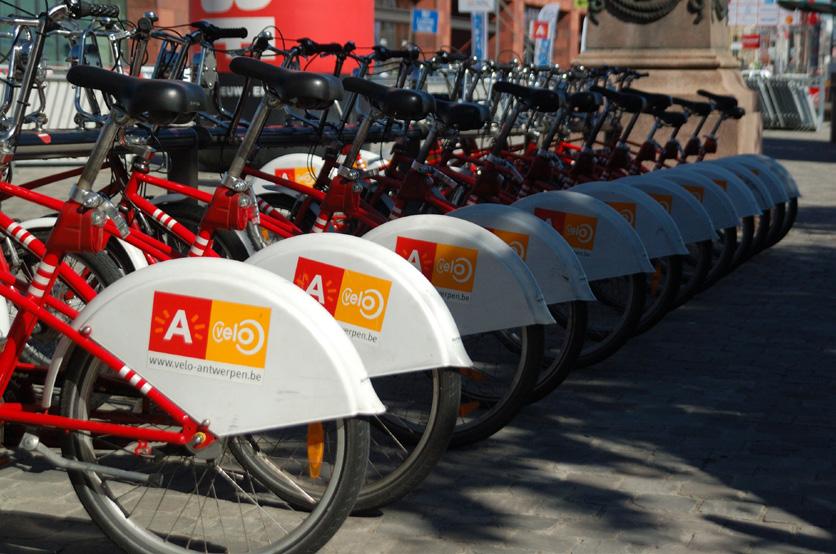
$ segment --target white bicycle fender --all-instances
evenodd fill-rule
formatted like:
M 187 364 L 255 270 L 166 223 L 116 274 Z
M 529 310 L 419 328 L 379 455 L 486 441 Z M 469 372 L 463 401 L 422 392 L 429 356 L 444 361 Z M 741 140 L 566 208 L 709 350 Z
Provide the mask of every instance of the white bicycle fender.
M 748 154 L 747 157 L 760 163 L 773 170 L 780 179 L 787 189 L 788 198 L 799 198 L 801 195 L 797 183 L 794 178 L 782 164 L 773 158 L 760 154 Z
M 654 172 L 645 175 L 626 177 L 618 181 L 637 188 L 648 194 L 666 210 L 676 222 L 685 243 L 689 244 L 713 239 L 716 235 L 715 227 L 708 213 L 692 194 L 671 181 Z
M 368 232 L 364 237 L 391 250 L 405 258 L 423 273 L 438 290 L 453 315 L 461 336 L 536 324 L 550 324 L 554 322 L 535 277 L 513 249 L 494 234 L 469 221 L 440 215 L 415 215 L 390 221 Z
M 452 211 L 446 215 L 471 221 L 491 231 L 508 244 L 525 262 L 534 275 L 542 291 L 547 305 L 576 300 L 595 300 L 582 265 L 579 259 L 565 239 L 547 224 L 532 214 L 510 206 L 498 204 L 475 204 Z
M 752 178 L 759 182 L 767 189 L 774 204 L 780 204 L 788 201 L 786 189 L 774 175 L 772 171 L 766 170 L 759 164 L 747 158 L 739 156 L 734 156 L 713 160 L 713 162 L 735 169 L 739 169 L 747 174 L 747 176 Z
M 770 210 L 776 203 L 771 192 L 768 187 L 763 184 L 760 179 L 756 179 L 755 176 L 739 165 L 717 163 L 715 161 L 701 163 L 726 170 L 729 173 L 735 176 L 746 184 L 756 197 L 762 210 Z
M 768 163 L 765 159 L 752 155 L 740 155 L 738 156 L 732 156 L 731 159 L 737 160 L 759 178 L 773 190 L 774 196 L 778 195 L 786 202 L 795 196 L 785 178 L 775 165 Z
M 608 204 L 630 223 L 639 235 L 650 258 L 655 259 L 675 255 L 686 255 L 688 251 L 678 227 L 673 219 L 661 205 L 646 193 L 633 187 L 625 186 L 617 181 L 608 182 L 590 182 L 573 187 L 572 191 L 590 195 Z
M 236 261 L 214 258 L 186 258 L 153 265 L 128 275 L 103 291 L 82 311 L 72 325 L 76 329 L 90 326 L 92 338 L 116 355 L 137 374 L 141 388 L 155 387 L 197 421 L 210 420 L 210 430 L 220 436 L 358 415 L 381 413 L 384 409 L 374 391 L 356 349 L 327 311 L 299 288 L 269 271 Z M 50 368 L 47 382 L 49 391 L 70 341 L 64 339 Z
M 730 197 L 708 177 L 693 171 L 689 172 L 678 168 L 674 168 L 666 171 L 661 175 L 674 182 L 692 194 L 700 202 L 709 215 L 717 230 L 736 227 L 740 218 Z
M 726 192 L 734 205 L 737 212 L 741 218 L 759 215 L 763 213 L 759 200 L 749 187 L 733 173 L 721 167 L 702 163 L 695 163 L 680 166 L 675 169 L 684 173 L 701 175 L 707 177 L 716 185 Z
M 331 313 L 352 341 L 361 357 L 370 376 L 374 377 L 442 367 L 471 367 L 472 363 L 464 348 L 454 320 L 444 301 L 432 285 L 408 262 L 393 252 L 373 242 L 349 235 L 324 233 L 302 235 L 279 241 L 248 258 L 247 263 L 266 269 L 294 283 L 308 293 Z
M 324 160 L 320 156 L 303 153 L 290 153 L 275 158 L 261 167 L 260 171 L 292 181 L 302 185 L 311 186 L 315 183 L 318 174 L 324 164 Z M 252 183 L 253 191 L 258 195 L 269 192 L 280 192 L 296 198 L 302 196 L 298 192 L 255 177 L 247 177 Z
M 132 266 L 128 271 L 132 271 L 149 266 L 145 257 L 142 251 L 118 237 L 114 237 L 126 255 L 128 260 Z M 52 228 L 57 218 L 52 216 L 48 216 L 24 221 L 19 224 L 27 230 L 32 230 L 44 228 Z
M 578 256 L 590 281 L 654 271 L 642 241 L 634 229 L 618 212 L 603 202 L 589 195 L 568 191 L 553 191 L 535 194 L 519 200 L 512 205 L 545 220 L 565 238 Z

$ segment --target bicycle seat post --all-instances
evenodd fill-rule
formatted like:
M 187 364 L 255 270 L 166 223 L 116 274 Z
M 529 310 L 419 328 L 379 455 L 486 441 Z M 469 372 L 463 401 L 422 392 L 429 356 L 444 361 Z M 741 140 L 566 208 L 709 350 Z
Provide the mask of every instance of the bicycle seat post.
M 91 191 L 95 182 L 97 176 L 100 172 L 103 164 L 109 153 L 119 130 L 130 123 L 129 116 L 114 106 L 100 131 L 91 153 L 85 165 L 82 173 L 75 188 L 87 192 Z

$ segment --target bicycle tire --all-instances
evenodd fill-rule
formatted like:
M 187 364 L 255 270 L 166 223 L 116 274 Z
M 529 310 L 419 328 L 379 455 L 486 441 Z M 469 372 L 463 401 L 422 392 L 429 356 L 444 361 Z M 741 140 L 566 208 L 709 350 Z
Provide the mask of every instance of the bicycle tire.
M 720 230 L 717 237 L 712 243 L 712 263 L 708 273 L 703 282 L 703 290 L 711 286 L 717 282 L 731 270 L 734 256 L 737 249 L 737 230 L 736 226 Z
M 640 319 L 636 329 L 636 335 L 646 332 L 663 319 L 668 312 L 674 307 L 682 280 L 682 271 L 683 261 L 681 256 L 675 255 L 652 260 L 657 273 L 647 274 L 646 280 L 645 301 Z M 661 286 L 656 283 L 661 281 Z M 656 276 L 661 273 L 661 277 Z
M 634 335 L 641 316 L 644 303 L 645 285 L 645 274 L 639 273 L 619 277 L 589 282 L 598 301 L 588 303 L 588 323 L 583 347 L 575 365 L 580 368 L 588 367 L 604 360 L 612 355 Z M 612 326 L 605 327 L 596 322 L 602 316 L 595 311 L 609 307 L 616 319 Z M 626 291 L 620 299 L 609 293 L 605 293 L 605 288 L 620 285 Z
M 206 207 L 192 201 L 177 201 L 168 203 L 162 203 L 157 206 L 192 232 L 196 232 L 204 214 Z M 226 229 L 216 229 L 214 234 L 213 249 L 223 257 L 240 261 L 246 260 L 251 254 L 240 235 L 234 231 Z M 184 254 L 189 248 L 181 248 Z M 168 234 L 181 245 L 179 240 Z
M 99 292 L 125 275 L 107 253 L 73 253 L 66 256 L 64 260 L 71 268 L 83 268 L 78 273 L 87 277 L 88 284 Z M 22 352 L 22 358 L 26 361 L 39 365 L 49 366 L 58 338 L 57 332 L 39 323 L 28 340 Z M 23 275 L 16 275 L 25 281 L 30 283 L 34 268 L 41 260 L 13 240 L 18 256 L 26 270 Z M 79 312 L 85 303 L 76 295 L 69 299 L 70 290 L 59 275 L 53 288 L 52 295 L 65 301 Z M 30 233 L 44 243 L 52 231 L 52 226 L 28 229 Z M 51 310 L 53 314 L 65 320 L 68 318 Z
M 220 532 L 228 542 L 225 525 L 234 520 L 245 524 L 240 502 L 233 518 L 220 518 L 221 500 L 224 505 L 242 494 L 251 503 L 269 494 L 250 472 L 229 481 L 210 482 L 214 503 L 217 507 L 219 526 L 200 525 L 204 538 L 194 543 L 176 535 L 177 542 L 170 542 L 176 526 L 191 497 L 200 493 L 201 479 L 197 479 L 198 464 L 192 463 L 191 468 L 196 480 L 196 487 L 187 486 L 181 491 L 174 490 L 177 472 L 162 475 L 160 487 L 164 486 L 168 476 L 168 487 L 158 500 L 144 491 L 131 511 L 121 505 L 136 487 L 121 495 L 117 494 L 120 483 L 94 471 L 69 470 L 68 474 L 77 496 L 91 518 L 110 540 L 127 552 L 149 554 L 176 554 L 186 552 L 206 551 L 237 552 L 226 545 L 217 550 L 205 534 Z M 266 554 L 315 552 L 333 536 L 350 513 L 365 474 L 369 443 L 368 422 L 356 418 L 334 422 L 341 436 L 336 468 L 338 474 L 314 511 L 303 513 L 282 509 L 283 515 L 304 518 L 282 541 L 254 550 L 249 546 L 259 538 L 253 533 L 245 531 L 238 540 L 246 545 L 246 551 Z M 103 377 L 101 364 L 84 351 L 76 349 L 65 360 L 66 379 L 61 392 L 61 412 L 63 416 L 87 419 L 94 392 L 101 395 L 102 379 L 106 379 L 105 390 L 114 390 L 115 376 Z M 101 463 L 106 459 L 124 469 L 126 461 L 147 462 L 151 467 L 130 468 L 135 471 L 164 471 L 170 464 L 157 465 L 158 456 L 168 457 L 185 450 L 186 457 L 194 458 L 187 449 L 164 444 L 154 456 L 130 455 L 95 457 L 108 442 L 107 437 L 96 436 L 94 448 L 90 435 L 80 432 L 67 432 L 63 438 L 62 453 L 67 459 Z M 158 511 L 164 502 L 171 505 L 184 491 L 188 491 L 186 503 L 164 538 L 162 532 L 143 528 L 137 511 L 142 502 L 148 500 Z M 262 509 L 275 523 L 279 513 L 280 499 L 270 496 Z M 109 403 L 96 399 L 96 413 L 98 418 Z M 123 385 L 114 395 L 132 393 L 139 397 L 134 389 Z M 114 444 L 117 452 L 130 452 L 131 441 L 126 445 Z M 224 495 L 221 485 L 232 481 L 232 495 Z M 251 493 L 235 483 L 246 483 L 253 489 Z M 226 445 L 237 443 L 238 437 L 226 438 Z M 216 459 L 214 465 L 204 464 L 203 472 L 219 463 Z M 155 520 L 152 516 L 146 525 L 150 528 Z M 199 528 L 196 521 L 191 532 Z M 200 508 L 209 503 L 207 499 Z
M 457 419 L 460 399 L 460 376 L 456 371 L 447 369 L 437 369 L 424 372 L 417 372 L 371 379 L 379 398 L 387 408 L 387 413 L 370 419 L 371 444 L 366 479 L 359 491 L 353 512 L 361 512 L 375 510 L 398 500 L 416 488 L 434 468 L 447 448 Z M 287 476 L 277 475 L 272 469 L 272 462 L 251 435 L 248 441 L 237 445 L 241 450 L 239 459 L 251 469 L 270 490 L 295 507 L 306 510 L 312 507 L 301 491 L 312 496 L 322 491 L 317 485 L 308 486 L 300 480 L 295 480 L 295 486 L 287 481 Z M 411 384 L 415 383 L 414 378 L 430 374 L 432 381 L 432 397 L 425 425 L 407 426 L 392 422 L 396 402 L 387 393 L 391 388 L 391 383 L 408 379 Z M 378 470 L 374 459 L 385 458 L 393 447 L 383 445 L 379 440 L 386 437 L 393 433 L 392 441 L 405 448 L 404 442 L 413 447 L 407 456 L 390 472 L 375 480 L 370 480 L 370 474 Z M 418 395 L 417 387 L 413 387 L 405 392 Z M 388 424 L 383 420 L 388 417 Z
M 735 252 L 732 261 L 732 270 L 741 264 L 750 257 L 754 246 L 755 224 L 755 216 L 747 216 L 743 218 L 738 226 L 738 234 L 739 238 Z
M 685 256 L 683 262 L 683 279 L 675 301 L 675 307 L 681 306 L 704 288 L 704 284 L 712 264 L 712 240 L 708 240 L 699 242 L 687 244 L 689 251 L 689 255 Z
M 748 259 L 764 250 L 768 245 L 768 238 L 771 218 L 772 208 L 765 210 L 760 216 L 756 216 L 755 223 L 755 232 L 753 238 L 752 248 L 747 259 Z
M 527 403 L 533 403 L 547 396 L 563 383 L 574 368 L 583 345 L 587 321 L 587 309 L 586 302 L 580 301 L 574 301 L 561 304 L 565 311 L 559 311 L 556 306 L 548 306 L 557 323 L 552 325 L 545 326 L 544 334 L 545 345 L 543 367 L 539 373 L 537 382 L 528 396 Z M 556 341 L 560 346 L 555 349 L 549 346 Z M 562 333 L 558 337 L 557 329 L 563 329 Z M 555 350 L 560 353 L 554 355 Z
M 798 197 L 793 197 L 788 200 L 786 208 L 786 215 L 783 227 L 780 234 L 779 241 L 783 239 L 789 232 L 793 228 L 797 218 L 798 206 Z
M 784 224 L 786 217 L 786 204 L 782 202 L 775 205 L 772 210 L 772 214 L 770 222 L 770 226 L 766 240 L 767 248 L 768 248 L 776 244 L 783 237 L 782 232 L 784 228 Z
M 504 337 L 501 332 L 487 333 L 463 337 L 468 353 L 478 369 L 483 360 L 479 350 L 473 348 L 475 341 L 482 337 L 496 336 L 501 344 L 504 340 L 510 356 L 518 360 L 507 385 L 499 398 L 493 396 L 489 398 L 469 390 L 469 385 L 479 389 L 474 378 L 465 375 L 462 381 L 462 402 L 459 419 L 450 442 L 450 448 L 464 447 L 488 438 L 504 428 L 517 414 L 524 405 L 536 383 L 542 365 L 544 346 L 544 327 L 540 325 L 529 325 L 510 332 L 506 331 Z M 474 419 L 468 420 L 469 414 L 465 414 L 463 410 L 469 403 L 482 401 L 487 409 Z

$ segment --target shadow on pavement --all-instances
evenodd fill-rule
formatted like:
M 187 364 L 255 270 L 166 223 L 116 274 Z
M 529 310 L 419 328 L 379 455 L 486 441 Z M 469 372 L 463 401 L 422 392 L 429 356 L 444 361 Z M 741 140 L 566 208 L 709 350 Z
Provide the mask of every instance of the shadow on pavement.
M 505 547 L 529 548 L 532 530 L 567 539 L 565 550 L 556 545 L 552 552 L 570 551 L 575 537 L 608 539 L 650 549 L 682 545 L 714 552 L 762 551 L 804 548 L 821 552 L 836 552 L 836 440 L 836 341 L 836 295 L 832 292 L 836 267 L 836 207 L 802 207 L 793 234 L 828 234 L 828 241 L 786 241 L 759 255 L 597 367 L 577 372 L 549 398 L 525 409 L 512 425 L 493 439 L 469 449 L 449 453 L 423 488 L 389 510 L 415 513 L 440 536 L 466 543 L 503 541 Z M 509 539 L 504 527 L 521 529 Z

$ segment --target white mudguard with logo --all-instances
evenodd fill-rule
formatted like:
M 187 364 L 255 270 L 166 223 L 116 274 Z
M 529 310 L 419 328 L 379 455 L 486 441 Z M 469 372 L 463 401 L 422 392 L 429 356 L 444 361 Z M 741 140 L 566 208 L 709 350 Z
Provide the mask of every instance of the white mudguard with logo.
M 537 280 L 548 305 L 577 300 L 595 300 L 582 265 L 579 259 L 565 239 L 546 223 L 529 213 L 511 206 L 496 204 L 476 204 L 452 211 L 446 215 L 467 220 L 486 228 L 507 243 L 525 262 Z
M 325 309 L 296 286 L 264 269 L 236 261 L 213 258 L 186 258 L 153 265 L 135 272 L 109 286 L 86 307 L 73 322 L 73 328 L 89 327 L 93 338 L 197 421 L 209 420 L 212 433 L 222 436 L 357 415 L 381 413 L 384 409 L 374 391 L 356 350 L 342 329 Z M 57 372 L 71 342 L 63 339 L 49 370 L 46 399 L 50 399 Z
M 664 171 L 661 175 L 677 184 L 692 194 L 702 205 L 709 215 L 717 230 L 736 227 L 740 218 L 729 195 L 709 178 L 697 172 L 681 170 L 674 168 Z M 688 166 L 679 166 L 684 168 Z
M 324 159 L 317 155 L 302 153 L 290 153 L 275 158 L 261 167 L 260 171 L 292 181 L 302 185 L 311 186 L 315 183 L 320 171 L 324 164 Z M 298 192 L 280 186 L 265 180 L 254 177 L 250 177 L 255 194 L 258 195 L 269 192 L 279 192 L 297 198 L 301 196 Z M 381 169 L 387 161 L 379 155 L 381 154 L 366 150 L 361 150 L 359 154 L 365 170 Z M 336 176 L 336 168 L 331 173 L 331 177 Z
M 715 163 L 729 168 L 738 173 L 755 180 L 768 190 L 771 199 L 774 205 L 787 202 L 789 198 L 785 187 L 773 176 L 771 171 L 764 171 L 760 164 L 754 163 L 753 161 L 741 156 L 734 156 L 714 160 L 710 163 Z
M 320 156 L 303 153 L 290 153 L 275 158 L 261 167 L 260 171 L 295 182 L 301 185 L 310 186 L 314 184 L 319 173 L 324 164 L 324 160 Z M 256 195 L 271 192 L 279 192 L 295 198 L 302 196 L 300 193 L 287 188 L 276 185 L 268 181 L 254 177 L 249 177 L 252 183 L 253 190 Z
M 357 237 L 332 233 L 302 235 L 280 241 L 262 250 L 248 259 L 247 263 L 266 269 L 296 284 L 326 308 L 334 317 L 352 340 L 371 377 L 444 367 L 471 367 L 472 363 L 463 346 L 456 324 L 445 303 L 431 283 L 409 263 L 395 253 L 373 242 Z
M 779 178 L 786 188 L 789 198 L 797 198 L 801 196 L 797 183 L 787 169 L 775 159 L 761 154 L 748 154 L 744 156 L 763 165 L 765 167 L 771 169 L 778 178 Z
M 630 223 L 639 235 L 650 258 L 655 259 L 675 255 L 685 255 L 689 252 L 674 220 L 660 204 L 646 193 L 633 187 L 625 186 L 617 181 L 608 182 L 590 182 L 573 187 L 572 191 L 590 195 L 608 204 Z
M 633 176 L 620 179 L 619 183 L 635 187 L 647 193 L 665 209 L 676 222 L 685 243 L 689 244 L 714 239 L 716 235 L 715 227 L 707 212 L 695 197 L 675 183 L 654 172 L 647 175 Z
M 512 205 L 531 213 L 543 220 L 564 237 L 578 256 L 590 281 L 654 271 L 640 237 L 629 223 L 616 211 L 605 203 L 589 195 L 568 191 L 541 192 L 519 200 Z
M 762 211 L 770 210 L 775 204 L 771 194 L 768 188 L 751 174 L 743 168 L 738 166 L 720 164 L 712 162 L 701 162 L 702 164 L 726 171 L 726 173 L 734 176 L 741 180 L 750 190 L 756 197 L 758 204 Z
M 393 220 L 370 231 L 363 237 L 394 251 L 422 272 L 437 289 L 447 304 L 462 335 L 467 335 L 537 324 L 550 324 L 554 322 L 535 277 L 513 249 L 494 234 L 469 221 L 440 215 L 416 215 Z
M 701 163 L 695 163 L 680 166 L 670 170 L 684 173 L 701 175 L 707 177 L 716 185 L 726 192 L 734 205 L 737 213 L 741 218 L 759 215 L 763 213 L 759 200 L 749 187 L 733 173 L 722 167 Z

